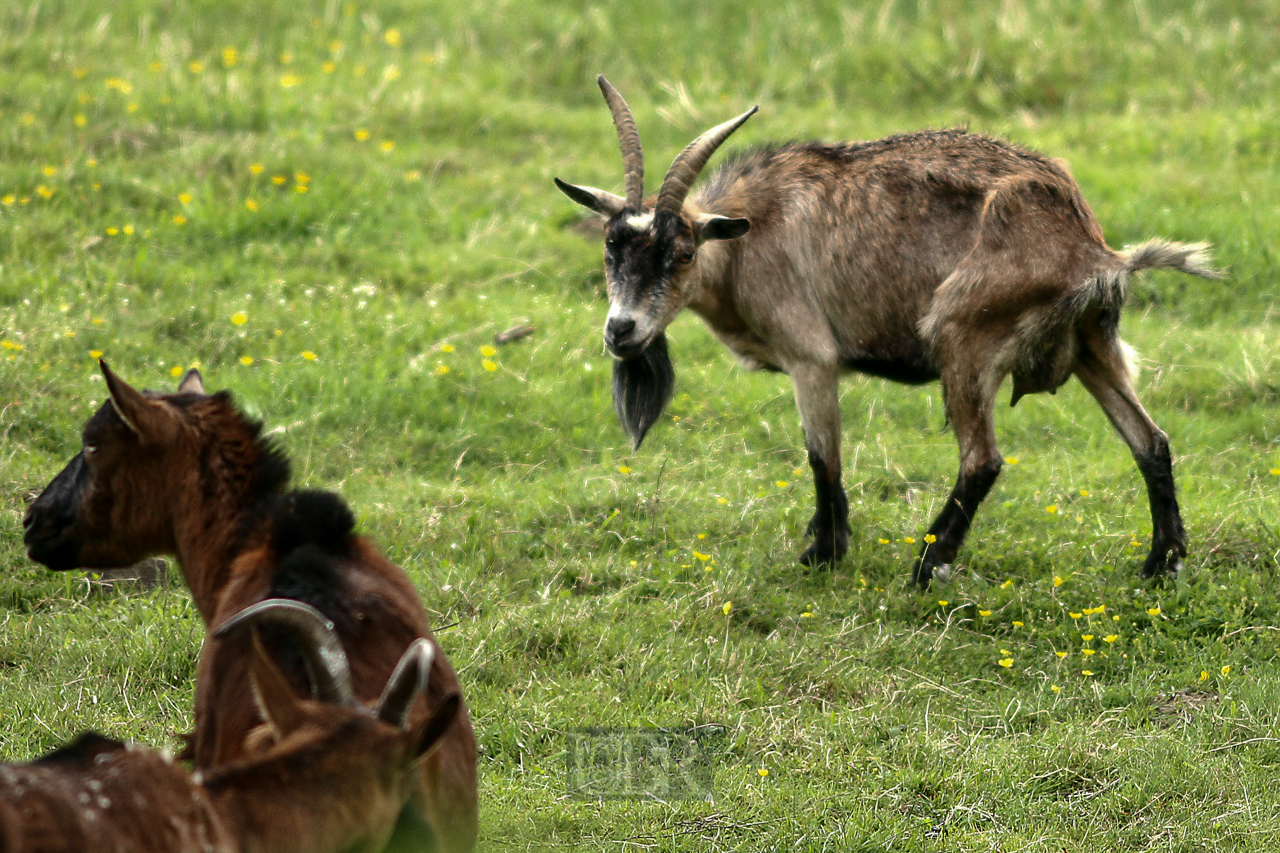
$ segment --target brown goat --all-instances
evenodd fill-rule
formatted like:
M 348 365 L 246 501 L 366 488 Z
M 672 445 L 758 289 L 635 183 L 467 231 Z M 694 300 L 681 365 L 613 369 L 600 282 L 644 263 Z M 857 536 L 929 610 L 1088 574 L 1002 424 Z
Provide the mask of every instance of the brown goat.
M 1122 252 L 1112 250 L 1065 164 L 1002 141 L 961 131 L 929 131 L 851 144 L 792 144 L 758 150 L 730 161 L 687 201 L 690 188 L 711 155 L 756 109 L 712 129 L 690 144 L 674 161 L 655 200 L 643 198 L 643 156 L 633 117 L 621 95 L 601 76 L 598 81 L 612 112 L 623 154 L 626 196 L 555 181 L 570 198 L 607 218 L 604 258 L 610 303 L 603 339 L 614 357 L 614 407 L 637 448 L 671 397 L 674 380 L 663 330 L 687 306 L 749 367 L 783 371 L 791 375 L 815 481 L 817 509 L 808 526 L 815 540 L 800 558 L 806 564 L 832 564 L 845 554 L 849 534 L 847 501 L 841 480 L 839 374 L 848 369 L 913 384 L 941 379 L 947 415 L 960 445 L 960 473 L 953 491 L 930 528 L 912 574 L 920 586 L 947 574 L 974 515 L 1002 467 L 992 419 L 995 396 L 1005 376 L 1013 376 L 1013 404 L 1024 394 L 1056 390 L 1074 373 L 1089 390 L 1130 448 L 1147 483 L 1154 535 L 1142 574 L 1175 573 L 1187 551 L 1166 436 L 1144 411 L 1132 388 L 1118 324 L 1131 272 L 1164 266 L 1214 278 L 1202 245 L 1152 241 Z
M 174 554 L 206 626 L 213 626 L 265 598 L 289 598 L 311 604 L 333 622 L 349 657 L 355 694 L 365 701 L 376 699 L 401 654 L 419 637 L 432 641 L 427 615 L 408 577 L 368 540 L 353 533 L 354 517 L 339 497 L 320 491 L 286 491 L 290 465 L 281 452 L 261 436 L 261 425 L 245 418 L 226 392 L 206 395 L 198 372 L 188 371 L 175 395 L 140 394 L 101 364 L 110 397 L 82 429 L 83 448 L 27 510 L 24 540 L 31 558 L 55 570 L 122 567 L 149 555 Z M 420 767 L 413 803 L 396 837 L 450 853 L 473 850 L 477 831 L 476 746 L 465 704 L 438 748 Z M 198 666 L 191 757 L 198 768 L 213 768 L 244 757 L 247 736 L 261 721 L 245 676 L 251 652 L 245 636 L 207 636 Z M 458 680 L 444 653 L 435 654 L 427 698 L 416 704 L 414 720 L 458 690 Z M 298 690 L 306 685 L 302 664 L 288 642 L 267 633 L 267 646 Z
M 430 665 L 431 647 L 423 640 L 409 648 L 389 683 L 375 714 L 353 700 L 340 643 L 317 611 L 294 601 L 265 602 L 236 618 L 237 624 L 273 622 L 296 639 L 321 683 L 337 694 L 338 704 L 298 698 L 253 631 L 249 674 L 253 694 L 269 730 L 251 757 L 204 773 L 191 774 L 162 754 L 90 733 L 30 764 L 0 767 L 0 853 L 351 853 L 382 850 L 410 794 L 415 768 L 451 724 L 459 708 L 456 693 L 413 728 L 402 725 L 409 703 L 422 691 Z

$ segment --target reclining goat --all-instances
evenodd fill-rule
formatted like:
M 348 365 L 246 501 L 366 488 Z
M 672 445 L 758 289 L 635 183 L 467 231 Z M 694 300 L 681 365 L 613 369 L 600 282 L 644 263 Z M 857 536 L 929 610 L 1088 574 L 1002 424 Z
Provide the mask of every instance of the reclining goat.
M 350 661 L 355 694 L 364 702 L 376 699 L 401 655 L 419 637 L 432 641 L 427 615 L 408 577 L 368 540 L 355 534 L 351 510 L 333 493 L 286 490 L 290 466 L 281 452 L 261 436 L 261 425 L 245 418 L 225 392 L 206 396 L 200 374 L 190 370 L 174 395 L 143 394 L 126 385 L 101 363 L 110 397 L 82 429 L 83 448 L 31 506 L 24 520 L 28 556 L 54 570 L 123 567 L 150 555 L 174 554 L 206 626 L 214 626 L 266 597 L 292 598 L 312 605 L 334 623 Z M 192 758 L 199 769 L 215 767 L 243 757 L 246 735 L 261 721 L 245 675 L 251 651 L 245 636 L 207 637 L 198 665 Z M 446 853 L 464 853 L 474 848 L 477 829 L 476 745 L 464 704 L 440 745 L 420 767 L 413 799 L 417 815 L 406 814 L 406 826 Z M 415 705 L 414 721 L 458 690 L 458 680 L 445 655 L 436 651 L 428 697 Z M 298 689 L 306 687 L 304 669 L 290 645 L 267 633 L 266 646 Z
M 263 602 L 231 619 L 225 630 L 251 626 L 249 677 L 264 725 L 245 759 L 194 775 L 157 752 L 86 733 L 69 745 L 26 765 L 0 765 L 0 853 L 375 853 L 383 849 L 414 784 L 414 769 L 450 726 L 459 707 L 456 693 L 414 726 L 405 726 L 408 709 L 427 683 L 433 650 L 424 639 L 411 644 L 389 681 L 374 712 L 355 700 L 342 647 L 325 619 L 307 605 L 280 600 Z M 329 701 L 301 700 L 271 660 L 257 636 L 257 626 L 269 624 L 291 637 L 315 678 L 314 690 L 329 697 Z

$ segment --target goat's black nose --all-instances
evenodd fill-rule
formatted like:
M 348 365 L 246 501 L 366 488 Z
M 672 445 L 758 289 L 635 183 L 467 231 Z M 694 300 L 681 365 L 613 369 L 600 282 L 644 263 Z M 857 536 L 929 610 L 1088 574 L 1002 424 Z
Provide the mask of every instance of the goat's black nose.
M 629 318 L 610 318 L 606 325 L 606 337 L 608 341 L 614 342 L 622 340 L 629 336 L 635 328 L 636 324 L 634 320 Z

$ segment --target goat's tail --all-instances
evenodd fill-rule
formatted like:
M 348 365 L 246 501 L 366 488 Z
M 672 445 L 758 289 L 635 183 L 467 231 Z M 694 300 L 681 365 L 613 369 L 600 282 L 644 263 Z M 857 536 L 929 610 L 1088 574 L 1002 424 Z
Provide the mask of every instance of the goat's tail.
M 1219 279 L 1225 276 L 1225 272 L 1212 266 L 1208 243 L 1179 243 L 1161 239 L 1154 239 L 1123 250 L 1118 253 L 1124 262 L 1124 274 L 1132 273 L 1143 269 L 1160 268 L 1169 268 L 1204 278 Z

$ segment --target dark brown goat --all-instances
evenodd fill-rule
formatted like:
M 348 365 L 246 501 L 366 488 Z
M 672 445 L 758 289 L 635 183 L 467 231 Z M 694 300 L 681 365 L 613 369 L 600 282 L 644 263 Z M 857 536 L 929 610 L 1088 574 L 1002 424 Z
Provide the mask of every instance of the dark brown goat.
M 23 523 L 29 556 L 55 570 L 123 567 L 153 554 L 174 554 L 206 626 L 216 626 L 253 603 L 276 596 L 310 603 L 333 622 L 350 659 L 355 694 L 365 701 L 376 699 L 401 654 L 418 638 L 432 639 L 427 615 L 408 577 L 365 538 L 353 534 L 354 518 L 339 497 L 324 492 L 286 491 L 289 462 L 233 404 L 228 392 L 206 395 L 199 374 L 190 370 L 175 395 L 140 394 L 101 364 L 110 397 L 82 429 L 83 448 L 31 506 Z M 473 850 L 477 829 L 476 746 L 465 704 L 439 747 L 420 768 L 411 812 L 397 834 L 427 835 L 421 843 L 447 853 Z M 245 636 L 208 636 L 198 664 L 192 758 L 198 768 L 213 768 L 244 757 L 246 737 L 261 721 L 246 678 L 250 650 Z M 457 678 L 444 653 L 435 654 L 428 697 L 415 705 L 415 720 L 459 689 Z M 303 667 L 289 644 L 268 634 L 267 644 L 297 688 L 305 686 Z
M 1176 572 L 1186 552 L 1186 538 L 1176 499 L 1168 440 L 1140 404 L 1133 390 L 1118 325 L 1132 272 L 1163 266 L 1215 278 L 1202 245 L 1152 241 L 1119 253 L 1110 248 L 1065 164 L 1002 141 L 961 131 L 930 131 L 853 144 L 793 144 L 759 150 L 730 161 L 687 201 L 690 188 L 715 149 L 754 113 L 754 109 L 701 135 L 675 159 L 655 200 L 643 198 L 643 156 L 633 117 L 619 93 L 601 76 L 598 81 L 612 112 L 623 154 L 626 196 L 556 181 L 568 197 L 606 217 L 604 258 L 610 303 L 603 339 L 614 357 L 614 400 L 620 419 L 637 447 L 670 400 L 674 379 L 663 331 L 683 307 L 695 311 L 747 367 L 786 371 L 792 378 L 815 482 L 817 509 L 808 527 L 815 540 L 800 558 L 806 564 L 838 562 L 848 548 L 848 506 L 841 480 L 839 374 L 850 369 L 912 384 L 941 379 L 948 418 L 960 444 L 960 471 L 955 487 L 930 529 L 912 574 L 918 584 L 946 574 L 1002 464 L 993 424 L 994 398 L 1004 378 L 1012 375 L 1013 403 L 1025 394 L 1055 390 L 1075 374 L 1128 444 L 1147 484 L 1153 522 L 1153 544 L 1142 570 L 1144 576 Z
M 340 643 L 317 611 L 294 601 L 265 602 L 238 618 L 237 623 L 272 621 L 297 640 L 317 678 L 340 701 L 333 703 L 298 698 L 253 631 L 249 678 L 268 731 L 247 759 L 193 775 L 157 752 L 87 733 L 72 743 L 30 764 L 0 767 L 0 853 L 351 853 L 382 850 L 410 794 L 416 766 L 444 733 L 459 709 L 456 693 L 414 727 L 403 727 L 409 703 L 422 691 L 430 665 L 431 648 L 424 640 L 410 647 L 388 685 L 375 714 L 353 700 Z

